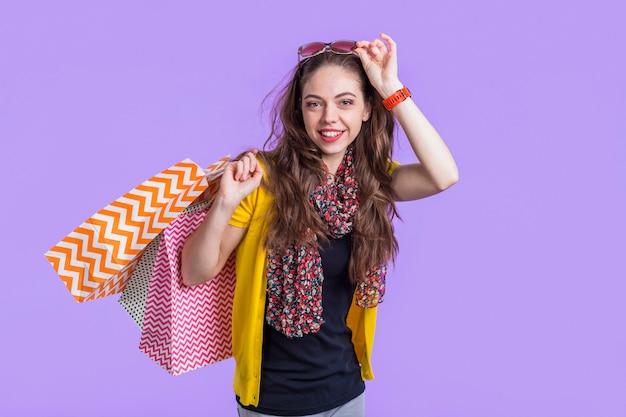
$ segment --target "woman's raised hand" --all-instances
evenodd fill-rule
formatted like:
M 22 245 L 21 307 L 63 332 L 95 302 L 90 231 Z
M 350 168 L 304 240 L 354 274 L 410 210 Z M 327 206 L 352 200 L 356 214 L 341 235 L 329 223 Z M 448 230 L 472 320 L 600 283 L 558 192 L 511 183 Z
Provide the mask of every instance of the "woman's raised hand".
M 355 51 L 359 56 L 363 66 L 370 81 L 376 90 L 385 98 L 397 91 L 402 85 L 398 78 L 397 52 L 395 40 L 382 32 L 379 36 L 383 39 L 376 39 L 372 41 L 361 41 L 357 42 L 357 47 Z
M 257 151 L 255 151 L 246 152 L 243 156 L 236 160 L 231 161 L 225 166 L 220 183 L 220 187 L 218 194 L 225 201 L 236 206 L 247 196 L 259 186 L 263 176 L 263 170 L 257 160 L 256 155 Z

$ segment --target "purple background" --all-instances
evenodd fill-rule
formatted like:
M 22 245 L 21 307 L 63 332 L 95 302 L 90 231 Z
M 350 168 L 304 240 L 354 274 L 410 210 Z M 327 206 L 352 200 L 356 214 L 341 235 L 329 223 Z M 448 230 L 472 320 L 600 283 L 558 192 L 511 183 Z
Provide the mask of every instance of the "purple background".
M 398 41 L 401 79 L 448 143 L 460 167 L 460 182 L 446 193 L 422 201 L 400 204 L 403 221 L 397 228 L 401 251 L 380 315 L 374 358 L 376 379 L 367 385 L 367 416 L 472 417 L 626 417 L 626 267 L 626 108 L 625 7 L 623 1 L 492 0 L 384 1 L 221 1 L 41 1 L 4 1 L 0 6 L 0 150 L 2 183 L 0 313 L 0 416 L 235 416 L 231 360 L 173 378 L 137 350 L 140 331 L 112 297 L 85 304 L 76 304 L 42 254 L 87 217 L 159 170 L 188 157 L 205 166 L 223 155 L 263 144 L 268 129 L 259 103 L 296 62 L 296 47 L 311 40 L 372 39 L 383 29 Z M 414 160 L 402 134 L 396 158 L 404 163 Z

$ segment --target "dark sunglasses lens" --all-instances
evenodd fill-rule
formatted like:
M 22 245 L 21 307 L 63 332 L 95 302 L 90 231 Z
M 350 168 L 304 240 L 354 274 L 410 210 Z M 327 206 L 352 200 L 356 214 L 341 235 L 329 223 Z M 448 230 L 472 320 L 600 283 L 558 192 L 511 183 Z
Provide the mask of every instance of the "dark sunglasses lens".
M 331 48 L 336 52 L 341 53 L 348 53 L 352 52 L 355 48 L 356 47 L 356 43 L 352 41 L 336 41 L 331 44 Z
M 325 46 L 324 43 L 320 42 L 314 42 L 302 46 L 299 51 L 301 56 L 304 58 L 311 56 L 317 53 L 321 50 L 323 50 Z

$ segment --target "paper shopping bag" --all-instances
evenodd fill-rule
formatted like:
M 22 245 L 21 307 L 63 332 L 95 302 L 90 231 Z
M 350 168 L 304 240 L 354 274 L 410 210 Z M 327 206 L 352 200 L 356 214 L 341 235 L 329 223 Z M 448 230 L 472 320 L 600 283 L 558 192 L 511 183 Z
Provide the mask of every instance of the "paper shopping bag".
M 140 328 L 143 328 L 143 321 L 146 301 L 155 262 L 160 242 L 161 234 L 158 234 L 145 249 L 137 265 L 133 271 L 118 301 L 118 302 L 131 317 Z
M 162 231 L 144 250 L 140 260 L 134 269 L 118 301 L 118 302 L 142 330 L 146 302 L 150 283 L 162 234 Z M 212 170 L 207 174 L 208 184 L 207 188 L 201 197 L 185 209 L 181 214 L 185 215 L 200 211 L 208 211 L 218 189 L 222 173 L 222 168 Z
M 144 249 L 164 228 L 192 202 L 204 193 L 207 187 L 206 172 L 221 169 L 228 160 L 226 156 L 205 170 L 189 159 L 180 162 L 152 177 L 96 213 L 80 225 L 71 233 L 50 249 L 45 255 L 78 303 L 117 293 L 123 290 Z
M 232 309 L 236 278 L 234 253 L 229 259 L 220 274 L 206 283 L 188 288 L 181 283 L 180 258 L 184 242 L 201 224 L 211 203 L 198 210 L 191 210 L 178 216 L 164 230 L 161 237 L 146 302 L 139 349 L 158 364 L 173 375 L 178 375 L 227 358 L 232 357 Z

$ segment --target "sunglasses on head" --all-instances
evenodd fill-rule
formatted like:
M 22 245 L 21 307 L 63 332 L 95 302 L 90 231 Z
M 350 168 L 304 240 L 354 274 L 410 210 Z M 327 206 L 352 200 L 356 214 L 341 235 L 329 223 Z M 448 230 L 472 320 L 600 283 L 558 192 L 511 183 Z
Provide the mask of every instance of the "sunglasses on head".
M 298 52 L 299 61 L 313 57 L 325 52 L 331 52 L 337 54 L 353 54 L 356 47 L 356 42 L 349 40 L 339 40 L 328 43 L 320 42 L 312 42 L 299 47 Z

